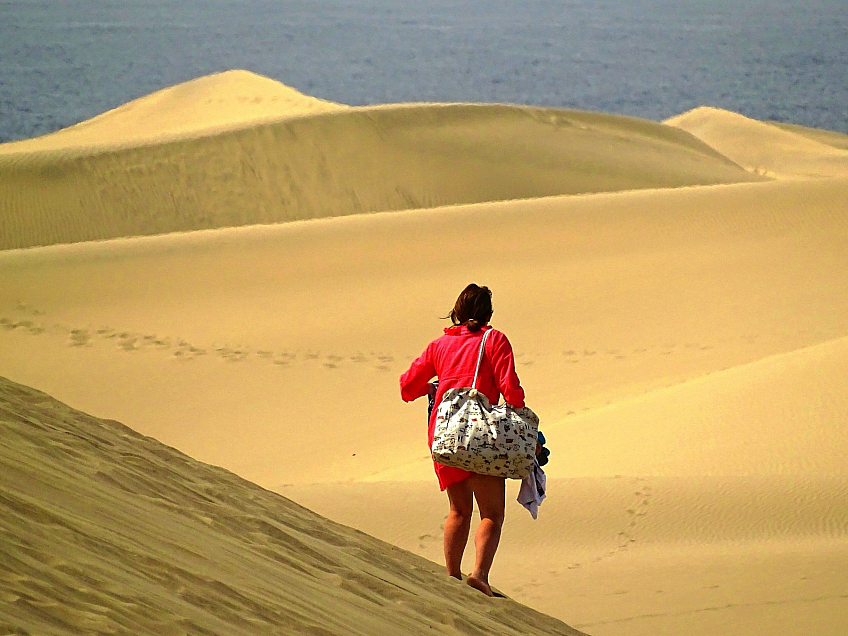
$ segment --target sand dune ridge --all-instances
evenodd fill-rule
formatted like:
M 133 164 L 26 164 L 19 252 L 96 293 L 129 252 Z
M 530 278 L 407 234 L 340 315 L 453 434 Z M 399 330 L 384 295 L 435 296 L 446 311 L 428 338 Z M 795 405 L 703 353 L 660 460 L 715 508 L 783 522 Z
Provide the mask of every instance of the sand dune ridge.
M 305 95 L 277 81 L 243 70 L 234 70 L 206 76 L 167 88 L 134 100 L 93 118 L 59 131 L 33 139 L 0 145 L 0 155 L 44 153 L 52 151 L 63 151 L 67 154 L 88 154 L 122 147 L 144 146 L 194 135 L 208 135 L 258 122 L 346 109 L 346 106 Z
M 569 194 L 761 180 L 689 134 L 668 126 L 629 117 L 506 105 L 444 104 L 410 104 L 346 109 L 338 105 L 314 104 L 303 95 L 280 107 L 282 115 L 258 120 L 248 104 L 237 103 L 222 116 L 213 108 L 188 116 L 212 98 L 219 84 L 244 83 L 242 73 L 222 78 L 204 78 L 156 94 L 72 128 L 42 138 L 0 146 L 0 249 L 352 214 Z M 268 101 L 290 89 L 269 79 L 247 76 L 247 86 Z
M 817 132 L 812 129 L 795 128 L 757 121 L 732 112 L 710 107 L 700 107 L 666 120 L 665 124 L 688 131 L 714 148 L 723 155 L 754 173 L 776 178 L 820 178 L 843 177 L 848 175 L 848 150 L 846 146 L 848 136 L 824 131 Z

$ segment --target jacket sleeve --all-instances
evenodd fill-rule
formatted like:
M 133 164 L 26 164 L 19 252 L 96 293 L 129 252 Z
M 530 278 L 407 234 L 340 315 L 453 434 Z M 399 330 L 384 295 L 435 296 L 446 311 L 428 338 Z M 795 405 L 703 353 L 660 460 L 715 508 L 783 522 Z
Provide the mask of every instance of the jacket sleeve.
M 404 401 L 409 402 L 423 396 L 427 395 L 429 389 L 428 384 L 430 379 L 436 375 L 435 367 L 432 360 L 431 351 L 431 346 L 428 346 L 426 350 L 412 363 L 410 367 L 400 378 L 400 384 L 401 396 Z
M 499 332 L 497 337 L 492 344 L 492 351 L 493 371 L 498 388 L 506 403 L 518 408 L 525 406 L 525 394 L 518 377 L 515 368 L 513 351 L 510 342 L 504 334 Z

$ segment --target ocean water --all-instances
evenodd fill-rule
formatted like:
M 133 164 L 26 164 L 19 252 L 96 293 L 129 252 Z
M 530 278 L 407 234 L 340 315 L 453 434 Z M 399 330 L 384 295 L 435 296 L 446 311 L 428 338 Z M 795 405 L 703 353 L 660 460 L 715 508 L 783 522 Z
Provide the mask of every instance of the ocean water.
M 848 1 L 844 0 L 455 0 L 132 0 L 0 0 L 0 142 L 27 138 L 66 127 L 158 89 L 218 71 L 241 68 L 272 77 L 309 94 L 352 105 L 414 101 L 510 102 L 620 113 L 659 120 L 701 105 L 718 106 L 760 119 L 784 121 L 848 132 Z

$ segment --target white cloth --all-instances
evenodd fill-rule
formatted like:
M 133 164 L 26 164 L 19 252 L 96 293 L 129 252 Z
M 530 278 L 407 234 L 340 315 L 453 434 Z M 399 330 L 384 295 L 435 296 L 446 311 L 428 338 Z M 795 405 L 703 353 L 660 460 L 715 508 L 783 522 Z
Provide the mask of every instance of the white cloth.
M 546 485 L 546 477 L 544 472 L 536 461 L 533 469 L 527 476 L 523 478 L 519 492 L 516 500 L 529 511 L 533 519 L 537 519 L 538 509 L 545 497 Z

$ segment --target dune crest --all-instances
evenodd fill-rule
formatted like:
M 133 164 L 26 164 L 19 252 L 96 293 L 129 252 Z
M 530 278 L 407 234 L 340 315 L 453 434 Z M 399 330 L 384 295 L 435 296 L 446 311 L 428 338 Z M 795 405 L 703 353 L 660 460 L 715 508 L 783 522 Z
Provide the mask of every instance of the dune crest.
M 275 81 L 241 71 L 208 77 L 167 89 L 72 128 L 45 137 L 0 146 L 0 249 L 5 249 L 376 212 L 574 194 L 757 181 L 763 177 L 749 173 L 701 141 L 673 127 L 629 117 L 519 106 L 468 104 L 410 104 L 349 108 L 303 96 Z
M 827 130 L 818 129 L 784 122 L 768 121 L 767 123 L 787 131 L 806 137 L 823 144 L 828 145 L 841 150 L 848 150 L 848 134 Z
M 848 149 L 825 142 L 840 140 L 844 135 L 811 129 L 805 134 L 794 128 L 754 120 L 737 113 L 711 107 L 700 107 L 665 120 L 665 124 L 685 130 L 702 140 L 725 156 L 754 173 L 774 178 L 827 178 L 848 176 Z
M 813 494 L 807 483 L 823 477 L 841 477 L 843 488 L 848 474 L 848 430 L 844 416 L 848 411 L 848 395 L 834 378 L 848 377 L 848 336 L 824 343 L 773 356 L 699 378 L 571 418 L 550 427 L 548 435 L 553 444 L 570 445 L 582 449 L 566 466 L 551 466 L 551 476 L 609 476 L 617 473 L 659 476 L 795 476 L 798 502 Z M 848 516 L 838 523 L 848 523 Z
M 193 134 L 212 134 L 259 121 L 343 110 L 346 106 L 305 95 L 275 80 L 244 70 L 232 70 L 202 77 L 160 90 L 127 103 L 93 118 L 59 131 L 33 139 L 0 145 L 0 155 L 21 152 L 56 151 L 79 152 L 83 149 L 102 149 L 159 143 Z

